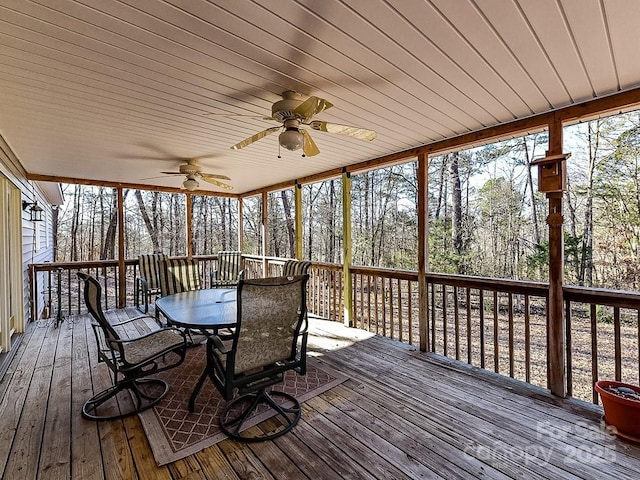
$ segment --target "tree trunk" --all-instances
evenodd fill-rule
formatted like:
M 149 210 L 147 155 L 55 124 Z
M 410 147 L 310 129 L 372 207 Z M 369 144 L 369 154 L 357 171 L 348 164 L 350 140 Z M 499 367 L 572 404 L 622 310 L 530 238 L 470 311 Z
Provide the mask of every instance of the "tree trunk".
M 288 236 L 289 248 L 289 256 L 294 259 L 295 255 L 295 232 L 294 219 L 292 215 L 290 202 L 285 190 L 280 191 L 284 212 L 287 232 Z
M 79 261 L 78 240 L 78 234 L 80 221 L 80 217 L 82 213 L 81 208 L 81 196 L 82 187 L 76 184 L 74 192 L 74 208 L 72 214 L 71 239 L 71 261 Z
M 456 262 L 457 273 L 464 273 L 464 268 L 461 261 L 461 256 L 463 252 L 462 225 L 462 198 L 461 185 L 459 173 L 459 157 L 457 153 L 451 154 L 451 161 L 449 167 L 451 177 L 452 191 L 452 225 L 451 232 L 452 244 L 455 252 L 458 257 Z
M 101 260 L 114 259 L 115 257 L 115 247 L 117 232 L 117 189 L 113 187 L 112 194 L 110 212 L 110 219 L 107 230 L 106 235 L 103 252 L 101 254 Z M 128 192 L 126 189 L 123 193 L 123 200 L 125 199 Z

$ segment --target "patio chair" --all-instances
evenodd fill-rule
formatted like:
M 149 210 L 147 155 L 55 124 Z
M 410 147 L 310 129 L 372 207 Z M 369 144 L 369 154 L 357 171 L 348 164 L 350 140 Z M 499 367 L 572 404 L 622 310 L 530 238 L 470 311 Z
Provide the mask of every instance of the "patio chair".
M 99 362 L 104 362 L 112 372 L 113 385 L 96 394 L 83 404 L 82 415 L 89 420 L 112 420 L 136 414 L 154 406 L 165 396 L 169 388 L 165 381 L 155 378 L 144 378 L 157 373 L 177 366 L 184 361 L 187 346 L 185 334 L 176 328 L 163 328 L 141 336 L 123 338 L 121 334 L 125 330 L 117 328 L 127 321 L 116 325 L 110 324 L 103 313 L 101 305 L 102 287 L 96 279 L 80 271 L 77 276 L 84 282 L 84 300 L 89 312 L 93 318 L 92 326 L 98 347 Z M 121 391 L 128 391 L 131 395 L 116 397 Z M 115 399 L 110 404 L 105 405 L 110 399 Z
M 139 273 L 135 280 L 134 289 L 134 295 L 136 308 L 143 313 L 148 313 L 148 308 L 151 296 L 158 296 L 161 292 L 160 287 L 160 263 L 167 258 L 163 252 L 158 254 L 143 254 L 138 257 Z M 140 308 L 140 294 L 143 298 L 144 309 Z
M 165 259 L 160 262 L 160 283 L 161 295 L 164 296 L 188 291 L 201 289 L 198 261 L 194 259 L 186 258 L 178 259 Z
M 244 272 L 241 268 L 242 253 L 238 251 L 220 251 L 218 254 L 217 267 L 211 274 L 211 288 L 233 288 L 237 287 L 239 279 L 244 278 Z
M 189 402 L 189 409 L 193 412 L 195 408 L 195 401 L 204 382 L 208 377 L 228 402 L 220 416 L 219 423 L 224 433 L 235 440 L 250 442 L 269 440 L 280 436 L 291 430 L 300 418 L 301 408 L 297 399 L 290 394 L 278 391 L 267 391 L 267 388 L 283 382 L 285 371 L 293 370 L 302 375 L 306 375 L 307 330 L 302 328 L 305 316 L 307 275 L 291 277 L 274 277 L 261 279 L 241 280 L 238 285 L 237 300 L 237 324 L 230 341 L 223 343 L 219 336 L 212 336 L 207 339 L 206 367 L 193 392 Z M 258 436 L 247 435 L 243 430 L 246 421 L 261 404 L 276 411 L 276 417 L 282 427 Z M 237 389 L 239 396 L 234 398 Z
M 288 260 L 284 263 L 282 276 L 307 275 L 311 265 L 311 261 Z

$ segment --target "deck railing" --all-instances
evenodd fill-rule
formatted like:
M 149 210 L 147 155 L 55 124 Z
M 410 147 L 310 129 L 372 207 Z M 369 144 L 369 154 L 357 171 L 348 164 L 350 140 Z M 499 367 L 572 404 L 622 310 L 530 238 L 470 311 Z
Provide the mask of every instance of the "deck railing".
M 635 384 L 640 383 L 640 294 L 636 293 L 572 286 L 568 286 L 564 288 L 567 348 L 568 393 L 572 396 L 597 403 L 597 395 L 592 385 L 599 379 L 610 379 Z
M 314 262 L 310 269 L 310 277 L 307 288 L 307 294 L 308 298 L 307 307 L 310 314 L 336 321 L 343 321 L 343 284 L 342 265 L 320 262 Z M 265 267 L 267 276 L 277 276 L 281 274 L 285 259 L 277 257 L 265 257 L 250 255 L 243 255 L 245 278 L 262 278 Z
M 44 307 L 43 315 L 47 318 L 53 318 L 59 321 L 63 317 L 86 312 L 83 299 L 81 295 L 80 282 L 77 278 L 77 272 L 83 272 L 98 278 L 103 287 L 102 304 L 104 309 L 116 308 L 120 294 L 119 287 L 119 264 L 117 260 L 105 260 L 104 261 L 70 262 L 30 264 L 29 269 L 31 320 L 34 320 L 33 315 Z M 138 272 L 138 259 L 126 259 L 125 264 L 125 289 L 124 296 L 126 305 L 134 305 L 134 285 Z M 217 255 L 195 256 L 199 263 L 200 276 L 205 287 L 209 286 L 211 273 L 217 267 Z M 40 301 L 44 301 L 44 305 L 40 305 Z
M 428 273 L 426 277 L 428 292 L 428 351 L 547 388 L 548 378 L 547 338 L 547 308 L 548 286 L 543 283 L 468 276 Z M 573 397 L 598 402 L 592 385 L 597 379 L 606 378 L 636 383 L 640 380 L 640 294 L 582 287 L 566 286 L 564 290 L 567 346 L 566 350 L 568 391 Z M 351 266 L 352 288 L 353 326 L 415 345 L 420 345 L 419 323 L 418 272 L 405 270 Z M 83 271 L 99 277 L 105 289 L 103 304 L 105 309 L 116 307 L 119 296 L 118 261 L 35 264 L 30 267 L 32 291 L 43 293 L 51 316 L 65 316 L 85 311 L 75 271 Z M 308 287 L 308 309 L 311 314 L 336 321 L 344 320 L 343 270 L 341 265 L 313 262 Z M 245 255 L 242 260 L 246 278 L 262 278 L 264 270 L 270 276 L 280 275 L 285 258 Z M 133 285 L 137 270 L 137 260 L 125 260 L 125 304 L 133 305 Z M 201 276 L 206 287 L 211 272 L 216 266 L 217 256 L 194 256 L 200 263 Z M 42 276 L 50 288 L 42 288 Z

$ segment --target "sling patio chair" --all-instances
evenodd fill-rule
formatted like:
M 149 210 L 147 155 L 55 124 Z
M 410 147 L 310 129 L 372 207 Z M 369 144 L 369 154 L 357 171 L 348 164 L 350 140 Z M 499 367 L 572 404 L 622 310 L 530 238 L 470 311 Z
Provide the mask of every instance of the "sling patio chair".
M 191 258 L 173 258 L 171 259 L 165 259 L 160 262 L 160 284 L 161 296 L 165 296 L 188 291 L 201 289 L 201 285 L 198 261 Z M 157 322 L 161 324 L 159 316 L 159 312 L 156 308 L 155 317 Z
M 284 381 L 284 372 L 293 370 L 302 376 L 306 374 L 307 329 L 303 328 L 306 306 L 306 292 L 307 274 L 293 277 L 276 277 L 239 281 L 237 296 L 237 323 L 230 340 L 225 342 L 217 335 L 207 338 L 206 367 L 195 388 L 189 401 L 189 410 L 194 412 L 196 399 L 203 384 L 209 378 L 227 402 L 219 418 L 221 428 L 230 438 L 245 442 L 254 442 L 274 439 L 290 431 L 300 419 L 301 409 L 299 401 L 288 393 L 266 389 Z M 246 433 L 245 422 L 261 404 L 275 410 L 280 426 L 266 433 L 255 436 Z
M 111 324 L 104 315 L 101 304 L 102 287 L 94 277 L 78 271 L 78 276 L 84 285 L 84 300 L 89 312 L 93 318 L 92 326 L 98 347 L 99 362 L 104 362 L 111 371 L 114 384 L 97 393 L 83 404 L 82 415 L 89 420 L 112 420 L 136 414 L 154 406 L 167 394 L 169 387 L 165 381 L 155 378 L 145 378 L 151 375 L 180 365 L 184 360 L 187 346 L 185 334 L 176 328 L 169 327 L 136 336 L 125 335 L 125 329 L 121 328 L 126 322 Z M 132 395 L 117 395 L 126 390 Z
M 283 271 L 282 276 L 308 275 L 312 262 L 308 261 L 294 260 L 286 260 L 283 266 Z
M 211 288 L 236 288 L 239 280 L 244 277 L 244 271 L 241 269 L 242 255 L 240 251 L 219 251 L 218 256 L 216 269 L 211 274 Z
M 135 279 L 134 288 L 135 307 L 143 313 L 148 313 L 148 309 L 151 297 L 161 294 L 160 285 L 160 274 L 161 262 L 166 259 L 165 253 L 157 253 L 155 254 L 143 254 L 138 257 L 138 275 Z M 142 302 L 139 296 L 142 296 Z M 141 303 L 144 305 L 141 309 Z

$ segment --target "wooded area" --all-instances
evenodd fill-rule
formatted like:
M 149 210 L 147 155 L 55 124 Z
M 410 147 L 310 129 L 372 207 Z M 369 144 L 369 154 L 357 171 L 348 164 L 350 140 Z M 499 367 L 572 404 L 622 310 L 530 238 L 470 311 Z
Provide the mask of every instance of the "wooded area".
M 545 155 L 547 132 L 538 132 L 531 135 L 429 158 L 429 270 L 446 273 L 547 281 L 548 248 L 546 219 L 547 199 L 537 191 L 537 169 L 529 168 L 532 161 Z M 565 194 L 565 283 L 637 291 L 640 281 L 638 250 L 640 243 L 640 113 L 632 112 L 565 127 L 565 152 L 569 152 L 567 190 Z M 417 162 L 408 163 L 352 175 L 352 236 L 354 265 L 417 269 Z M 69 185 L 64 188 L 67 201 L 57 217 L 57 261 L 108 259 L 116 256 L 116 192 L 111 188 Z M 161 251 L 174 256 L 186 254 L 186 202 L 183 194 L 125 190 L 125 256 L 132 259 L 141 253 Z M 304 257 L 315 261 L 342 262 L 342 186 L 339 178 L 302 186 Z M 214 254 L 220 250 L 238 248 L 238 201 L 234 199 L 193 195 L 193 254 Z M 295 233 L 293 188 L 268 194 L 268 256 L 294 257 Z M 261 255 L 261 197 L 243 198 L 243 253 Z

